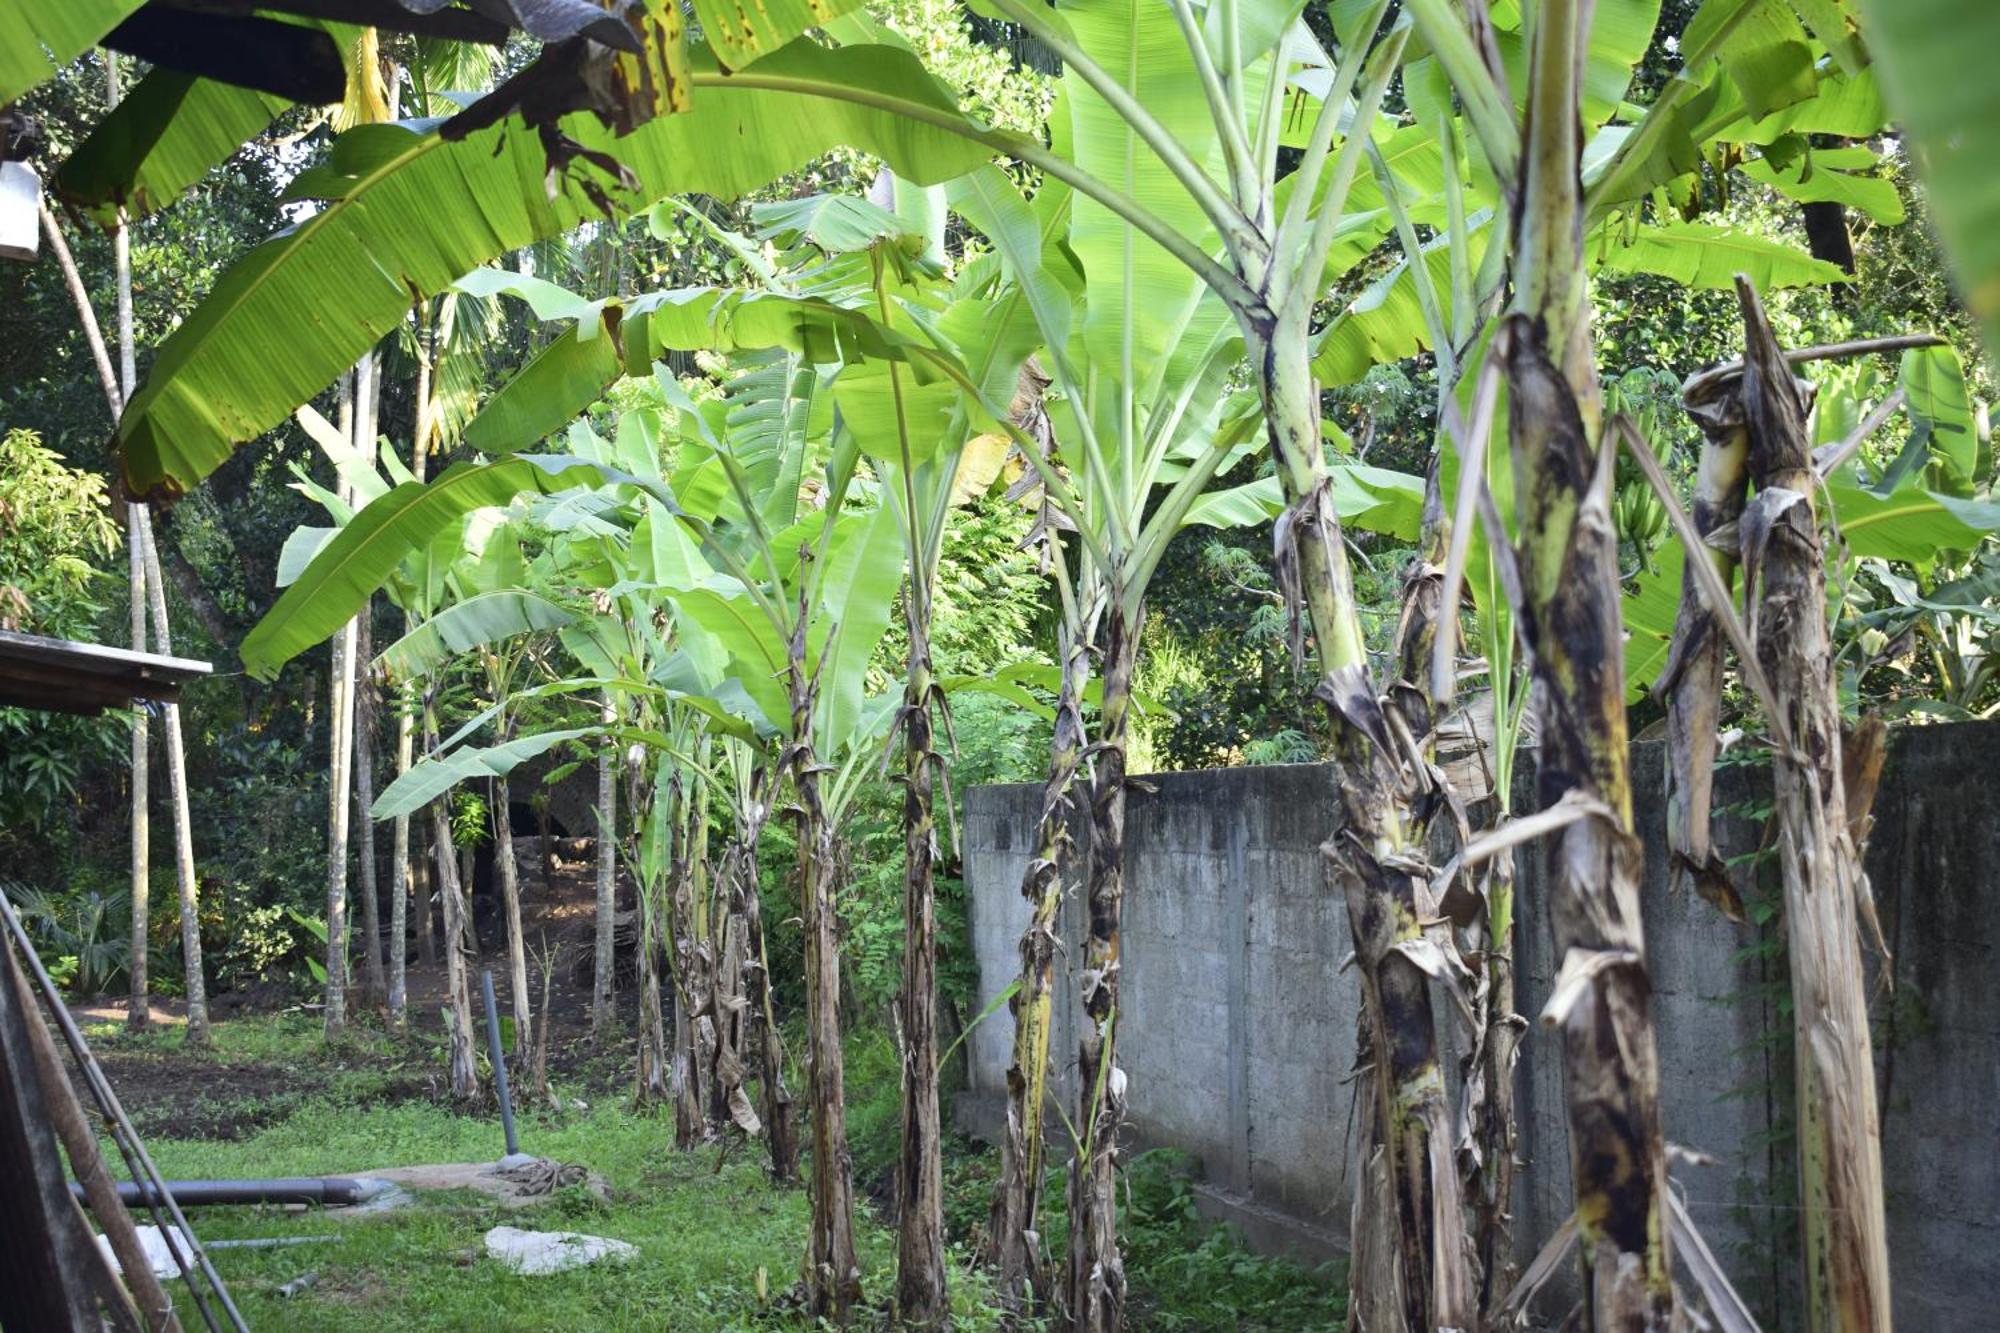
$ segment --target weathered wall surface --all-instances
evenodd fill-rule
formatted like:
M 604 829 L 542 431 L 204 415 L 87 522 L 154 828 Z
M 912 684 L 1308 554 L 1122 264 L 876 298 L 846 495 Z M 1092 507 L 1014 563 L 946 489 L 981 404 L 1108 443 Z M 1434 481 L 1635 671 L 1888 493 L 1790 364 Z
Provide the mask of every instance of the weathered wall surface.
M 1120 1062 L 1128 1072 L 1134 1143 L 1183 1147 L 1201 1158 L 1211 1206 L 1243 1225 L 1255 1242 L 1322 1253 L 1344 1246 L 1350 1202 L 1346 1176 L 1357 987 L 1342 965 L 1350 951 L 1344 908 L 1322 888 L 1317 850 L 1334 800 L 1327 769 L 1297 766 L 1162 775 L 1131 794 Z M 1896 736 L 1882 788 L 1868 861 L 1894 963 L 1895 990 L 1877 994 L 1876 1015 L 1898 1327 L 1942 1331 L 1989 1327 L 1989 1293 L 2000 1288 L 2000 924 L 2000 724 L 1916 728 Z M 1748 1297 L 1776 1316 L 1790 1297 L 1796 1198 L 1784 1195 L 1790 1145 L 1771 1141 L 1790 1122 L 1780 997 L 1785 965 L 1769 930 L 1731 925 L 1707 904 L 1666 889 L 1662 750 L 1635 748 L 1636 809 L 1648 851 L 1645 906 L 1669 1138 L 1716 1160 L 1678 1172 L 1695 1218 Z M 966 794 L 964 855 L 983 1005 L 1013 979 L 1025 909 L 1017 892 L 1040 792 L 1032 787 L 987 787 Z M 1519 1087 L 1525 1158 L 1516 1218 L 1525 1251 L 1569 1211 L 1569 1168 L 1557 1052 L 1537 1028 L 1525 1047 Z M 961 1123 L 978 1132 L 996 1125 L 1012 1033 L 1004 1008 L 970 1036 L 972 1084 L 957 1108 Z M 1521 1012 L 1535 1017 L 1553 974 L 1536 856 L 1522 862 Z M 1074 1059 L 1075 1013 L 1059 1009 L 1054 1047 L 1066 1102 Z M 1759 771 L 1737 767 L 1720 774 L 1719 806 L 1755 799 Z M 1757 829 L 1737 823 L 1722 830 L 1726 854 L 1755 850 Z M 1066 942 L 1080 938 L 1080 907 L 1072 894 L 1061 925 Z

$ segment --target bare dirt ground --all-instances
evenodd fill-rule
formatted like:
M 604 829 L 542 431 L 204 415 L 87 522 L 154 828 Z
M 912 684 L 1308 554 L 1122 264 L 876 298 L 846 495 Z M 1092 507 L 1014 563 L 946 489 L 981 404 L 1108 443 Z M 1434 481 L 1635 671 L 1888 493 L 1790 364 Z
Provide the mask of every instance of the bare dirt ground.
M 427 961 L 414 927 L 407 966 L 407 1040 L 370 1040 L 388 1031 L 386 1004 L 380 996 L 350 995 L 349 1012 L 360 1038 L 329 1050 L 308 1074 L 294 1063 L 222 1043 L 215 1053 L 186 1053 L 172 1035 L 185 1025 L 185 1002 L 159 998 L 150 1009 L 155 1033 L 138 1041 L 123 1035 L 128 1008 L 121 996 L 78 1000 L 69 1007 L 81 1025 L 100 1034 L 92 1043 L 114 1090 L 143 1133 L 218 1140 L 238 1140 L 288 1115 L 298 1102 L 344 1073 L 366 1082 L 371 1103 L 442 1098 L 444 1070 L 434 1051 L 444 1032 L 447 979 L 442 961 Z M 537 959 L 550 957 L 548 1036 L 550 1073 L 568 1087 L 606 1091 L 615 1077 L 590 1038 L 596 873 L 588 854 L 563 858 L 544 876 L 535 838 L 516 839 L 524 937 L 529 955 L 530 1005 L 541 1025 L 542 978 Z M 210 997 L 211 1018 L 217 1021 L 294 1013 L 306 1022 L 322 1013 L 319 999 L 284 981 L 274 980 Z M 477 968 L 491 967 L 502 1017 L 513 1014 L 504 922 L 495 888 L 490 907 L 479 907 L 484 947 L 473 954 L 472 1002 L 481 1052 L 487 1043 Z M 635 1020 L 632 959 L 621 951 L 617 1001 L 622 1025 Z M 621 917 L 631 909 L 631 887 L 620 882 Z M 510 1048 L 509 1070 L 518 1084 L 524 1073 Z M 116 1035 L 103 1033 L 103 1025 L 117 1025 Z M 441 948 L 441 926 L 432 937 Z M 364 971 L 356 958 L 357 982 Z

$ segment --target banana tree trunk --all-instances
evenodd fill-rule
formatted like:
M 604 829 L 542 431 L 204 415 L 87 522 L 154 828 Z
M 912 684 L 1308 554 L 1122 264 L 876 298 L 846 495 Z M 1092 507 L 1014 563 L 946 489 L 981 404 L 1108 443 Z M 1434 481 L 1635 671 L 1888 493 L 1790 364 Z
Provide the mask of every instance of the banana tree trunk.
M 357 827 L 360 931 L 363 942 L 363 968 L 362 1003 L 371 1009 L 382 1004 L 385 992 L 374 823 L 370 811 L 375 797 L 373 759 L 377 733 L 377 697 L 367 668 L 372 659 L 371 604 L 358 618 L 354 750 L 354 819 Z
M 1125 1074 L 1116 1066 L 1115 1041 L 1120 998 L 1127 747 L 1139 625 L 1128 619 L 1114 582 L 1107 611 L 1100 724 L 1091 797 L 1091 829 L 1086 896 L 1087 926 L 1080 986 L 1084 1015 L 1078 1055 L 1078 1150 L 1071 1162 L 1067 1185 L 1071 1238 L 1062 1327 L 1081 1333 L 1111 1333 L 1123 1326 L 1126 1280 L 1117 1238 L 1116 1213 L 1117 1138 L 1125 1108 Z
M 854 1231 L 852 1169 L 845 1122 L 844 1071 L 839 1008 L 841 994 L 836 897 L 839 875 L 835 833 L 821 794 L 821 766 L 813 743 L 816 684 L 806 665 L 809 607 L 802 596 L 788 650 L 788 680 L 793 727 L 789 761 L 797 802 L 801 910 L 804 917 L 808 1055 L 808 1101 L 813 1130 L 808 1187 L 813 1207 L 804 1272 L 807 1317 L 845 1325 L 862 1294 Z
M 447 978 L 448 1072 L 451 1095 L 460 1101 L 471 1101 L 478 1095 L 472 1011 L 466 955 L 468 921 L 451 827 L 448 798 L 441 798 L 430 803 L 432 883 L 442 904 L 443 944 Z M 435 753 L 438 743 L 438 726 L 433 702 L 427 698 L 424 704 L 424 739 L 427 752 Z
M 1579 812 L 1549 843 L 1550 916 L 1560 971 L 1542 1019 L 1561 1034 L 1587 1325 L 1598 1330 L 1665 1330 L 1675 1321 L 1658 1066 L 1639 895 L 1644 852 L 1633 833 L 1615 528 L 1610 510 L 1614 456 L 1599 440 L 1601 411 L 1588 322 L 1580 179 L 1579 68 L 1590 16 L 1585 0 L 1547 0 L 1533 28 L 1523 171 L 1516 203 L 1515 303 L 1503 327 L 1510 444 L 1520 516 L 1524 633 L 1533 656 L 1540 720 L 1537 795 L 1546 808 L 1568 798 Z
M 1324 465 L 1317 388 L 1311 377 L 1305 310 L 1294 303 L 1268 330 L 1248 324 L 1273 456 L 1288 504 L 1275 532 L 1280 583 L 1310 617 L 1321 675 L 1314 694 L 1328 707 L 1338 774 L 1340 824 L 1322 849 L 1327 888 L 1346 903 L 1363 995 L 1363 1029 L 1376 1136 L 1365 1139 L 1358 1177 L 1380 1181 L 1387 1193 L 1374 1196 L 1393 1217 L 1364 1219 L 1363 1234 L 1379 1238 L 1353 1276 L 1354 1300 L 1378 1329 L 1466 1327 L 1473 1317 L 1472 1279 L 1426 960 L 1437 948 L 1420 923 L 1437 918 L 1423 848 L 1406 804 L 1405 782 L 1415 783 L 1421 757 L 1396 738 L 1370 680 L 1344 544 Z
M 938 1084 L 939 1044 L 936 997 L 935 867 L 937 844 L 934 815 L 936 755 L 931 707 L 934 690 L 929 643 L 928 600 L 913 580 L 907 599 L 910 646 L 904 705 L 904 925 L 903 980 L 899 1005 L 902 1053 L 901 1140 L 897 1171 L 898 1229 L 898 1311 L 904 1322 L 920 1327 L 940 1327 L 949 1313 L 944 1254 L 941 1142 Z
M 416 889 L 411 852 L 412 831 L 409 815 L 397 815 L 392 823 L 391 880 L 387 1003 L 391 1022 L 399 1025 L 405 1020 L 407 1009 L 408 908 Z M 410 769 L 414 756 L 413 698 L 407 685 L 399 690 L 396 726 L 396 769 L 399 777 Z
M 1737 277 L 1747 343 L 1741 393 L 1749 437 L 1748 466 L 1758 492 L 1742 515 L 1742 553 L 1751 589 L 1749 630 L 1786 734 L 1774 752 L 1774 791 L 1795 1019 L 1798 1136 L 1809 1315 L 1814 1330 L 1888 1330 L 1892 1323 L 1877 1093 L 1857 914 L 1867 890 L 1844 781 L 1839 704 L 1826 623 L 1826 584 L 1814 495 L 1819 484 L 1806 425 L 1808 404 L 1767 323 L 1754 287 Z
M 676 1146 L 686 1151 L 708 1139 L 711 1127 L 706 1114 L 709 1062 L 714 1044 L 712 960 L 708 905 L 697 889 L 692 865 L 705 815 L 697 801 L 685 803 L 674 823 L 669 885 L 672 973 L 676 995 L 670 1084 L 675 1112 Z
M 635 957 L 638 986 L 635 1102 L 640 1105 L 658 1104 L 671 1096 L 671 1078 L 661 981 L 655 951 L 661 940 L 662 893 L 666 885 L 647 874 L 648 859 L 643 852 L 658 798 L 653 773 L 649 773 L 641 750 L 627 752 L 625 805 L 628 813 L 628 862 L 635 870 Z M 679 792 L 677 776 L 668 816 L 670 823 L 678 819 Z
M 1666 666 L 1654 691 L 1667 697 L 1668 783 L 1667 821 L 1669 869 L 1677 891 L 1690 885 L 1737 921 L 1744 913 L 1726 866 L 1711 841 L 1711 783 L 1720 732 L 1724 665 L 1723 633 L 1702 595 L 1695 567 L 1684 568 L 1680 600 Z M 1692 505 L 1692 522 L 1704 541 L 1741 517 L 1747 498 L 1749 435 L 1743 416 L 1739 376 L 1708 372 L 1689 378 L 1682 399 L 1704 434 Z M 1712 545 L 1684 554 L 1687 561 L 1707 559 L 1731 588 L 1738 564 L 1734 553 Z
M 506 921 L 515 1031 L 514 1050 L 517 1057 L 526 1059 L 532 1028 L 531 1002 L 525 941 L 522 927 L 517 863 L 513 850 L 510 813 L 511 785 L 505 775 L 494 778 L 494 801 L 490 812 L 495 846 L 495 855 Z
M 601 1043 L 613 1022 L 616 861 L 616 754 L 608 743 L 598 757 L 597 841 L 593 995 L 591 1025 L 593 1040 Z M 618 713 L 610 690 L 603 691 L 601 717 L 607 727 L 616 724 Z
M 733 891 L 738 895 L 733 911 L 743 924 L 745 945 L 743 994 L 754 1020 L 761 1085 L 761 1113 L 773 1179 L 781 1183 L 798 1180 L 800 1154 L 796 1111 L 784 1077 L 783 1046 L 775 1014 L 757 874 L 756 843 L 764 821 L 762 802 L 769 800 L 766 786 L 749 837 L 737 862 L 739 877 Z
M 1073 791 L 1085 738 L 1081 702 L 1089 671 L 1088 647 L 1081 627 L 1066 621 L 1059 631 L 1062 672 L 1052 733 L 1049 775 L 1045 783 L 1034 856 L 1023 875 L 1021 892 L 1032 913 L 1020 944 L 1021 970 L 1010 1006 L 1015 1022 L 1012 1060 L 1007 1075 L 1008 1100 L 1000 1172 L 989 1220 L 989 1256 L 1002 1306 L 1015 1313 L 1026 1313 L 1047 1300 L 1047 1275 L 1040 1235 L 1039 1208 L 1045 1173 L 1045 1127 L 1057 933 L 1065 870 L 1072 850 Z

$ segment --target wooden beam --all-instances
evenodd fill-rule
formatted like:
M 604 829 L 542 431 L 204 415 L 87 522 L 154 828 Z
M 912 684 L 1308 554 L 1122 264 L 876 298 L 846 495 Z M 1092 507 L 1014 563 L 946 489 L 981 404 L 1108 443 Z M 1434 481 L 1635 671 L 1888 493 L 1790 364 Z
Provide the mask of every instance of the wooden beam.
M 0 1179 L 8 1182 L 0 1192 L 0 1328 L 96 1333 L 102 1326 L 89 1277 L 97 1246 L 77 1214 L 51 1127 L 26 1024 L 39 1018 L 22 1012 L 14 974 L 17 966 L 11 941 L 0 939 Z

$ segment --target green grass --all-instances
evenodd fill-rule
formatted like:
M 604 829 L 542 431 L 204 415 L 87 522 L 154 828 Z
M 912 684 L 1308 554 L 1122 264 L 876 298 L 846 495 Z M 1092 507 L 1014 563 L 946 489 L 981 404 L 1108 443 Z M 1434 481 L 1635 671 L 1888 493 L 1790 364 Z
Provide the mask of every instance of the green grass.
M 302 1236 L 327 1237 L 326 1242 L 264 1250 L 218 1250 L 212 1256 L 252 1328 L 298 1330 L 743 1330 L 807 1328 L 785 1297 L 796 1281 L 810 1214 L 804 1192 L 770 1183 L 757 1145 L 676 1151 L 670 1116 L 631 1111 L 616 1080 L 597 1084 L 595 1076 L 571 1090 L 589 1098 L 589 1110 L 523 1114 L 519 1137 L 528 1152 L 589 1167 L 607 1181 L 608 1202 L 575 1187 L 532 1209 L 510 1210 L 471 1190 L 421 1194 L 416 1206 L 367 1218 L 271 1207 L 198 1209 L 190 1218 L 203 1240 Z M 364 1031 L 329 1049 L 308 1015 L 244 1017 L 216 1025 L 213 1055 L 188 1056 L 175 1033 L 92 1032 L 99 1048 L 128 1060 L 157 1060 L 199 1084 L 204 1062 L 284 1069 L 288 1081 L 251 1098 L 225 1091 L 196 1102 L 199 1117 L 236 1115 L 259 1128 L 233 1141 L 173 1137 L 171 1128 L 149 1128 L 148 1149 L 169 1178 L 359 1174 L 389 1166 L 494 1160 L 503 1146 L 492 1114 L 468 1115 L 408 1093 L 411 1082 L 442 1065 L 434 1041 Z M 1130 1163 L 1121 1204 L 1134 1329 L 1302 1333 L 1341 1327 L 1341 1290 L 1331 1275 L 1251 1254 L 1232 1234 L 1197 1217 L 1187 1159 L 1155 1152 Z M 999 1327 L 986 1278 L 971 1266 L 968 1247 L 984 1221 L 997 1163 L 991 1150 L 955 1137 L 947 1145 L 946 1189 L 956 1327 L 964 1333 Z M 855 1034 L 848 1049 L 849 1128 L 859 1190 L 881 1180 L 893 1164 L 897 1131 L 897 1054 L 883 1033 Z M 515 1276 L 484 1256 L 483 1233 L 500 1224 L 612 1236 L 639 1248 L 634 1260 L 535 1278 Z M 883 1302 L 893 1293 L 894 1234 L 865 1194 L 856 1221 L 867 1293 Z M 1051 1173 L 1045 1234 L 1054 1254 L 1065 1244 L 1060 1167 Z M 280 1298 L 278 1288 L 309 1272 L 318 1276 L 298 1297 Z M 199 1325 L 183 1285 L 173 1283 L 185 1323 Z M 881 1313 L 867 1312 L 858 1327 L 885 1327 Z
M 563 1124 L 531 1119 L 523 1125 L 525 1145 L 540 1155 L 587 1164 L 607 1178 L 612 1196 L 608 1205 L 577 1189 L 531 1211 L 508 1210 L 465 1191 L 423 1197 L 420 1206 L 374 1218 L 344 1220 L 272 1209 L 210 1209 L 193 1220 L 205 1239 L 279 1235 L 332 1235 L 338 1242 L 265 1251 L 219 1251 L 216 1259 L 253 1327 L 307 1330 L 406 1329 L 751 1328 L 770 1322 L 757 1287 L 778 1295 L 792 1280 L 809 1215 L 803 1193 L 771 1187 L 753 1160 L 735 1160 L 716 1171 L 716 1153 L 682 1154 L 672 1150 L 670 1122 L 605 1109 Z M 499 1153 L 497 1126 L 419 1103 L 371 1110 L 322 1102 L 240 1143 L 161 1141 L 152 1150 L 162 1171 L 172 1176 L 333 1174 L 395 1164 L 488 1160 Z M 517 1277 L 483 1257 L 482 1233 L 502 1224 L 608 1235 L 638 1246 L 638 1259 L 539 1278 Z M 275 1288 L 311 1269 L 320 1281 L 301 1297 L 281 1301 Z M 883 1260 L 882 1237 L 866 1233 L 869 1261 Z

